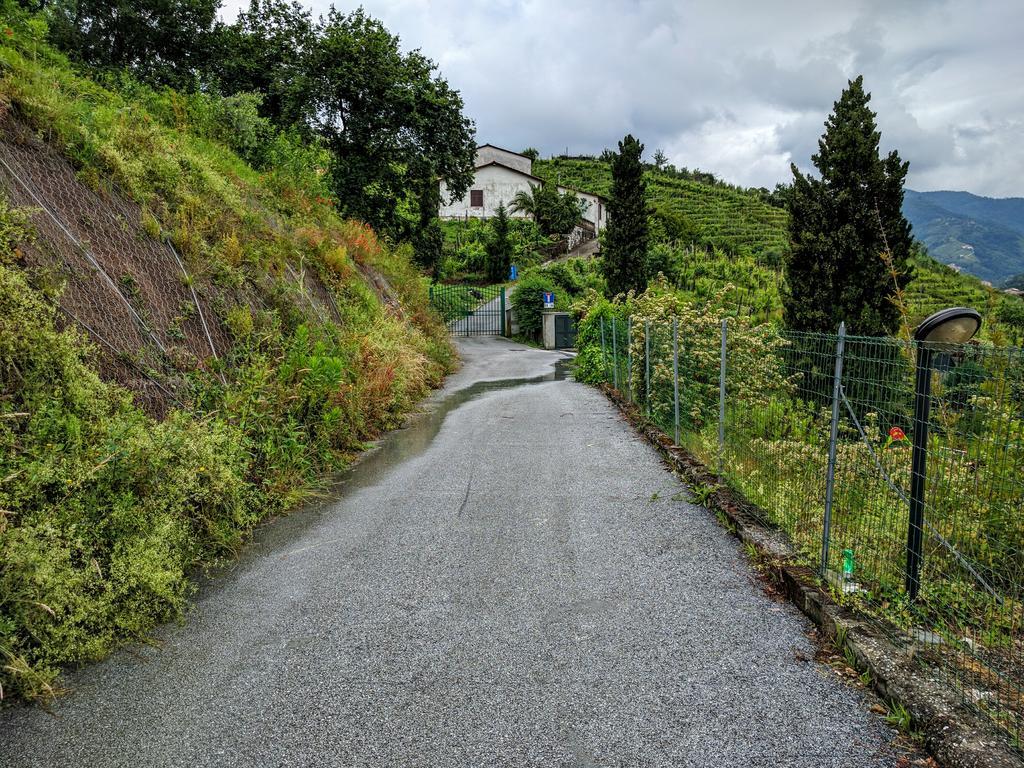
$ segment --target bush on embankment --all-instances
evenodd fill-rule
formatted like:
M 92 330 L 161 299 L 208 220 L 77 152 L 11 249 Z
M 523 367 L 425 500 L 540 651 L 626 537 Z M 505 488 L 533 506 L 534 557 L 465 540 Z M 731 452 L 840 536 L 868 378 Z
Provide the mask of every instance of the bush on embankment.
M 450 370 L 454 356 L 443 327 L 427 308 L 426 285 L 409 263 L 409 250 L 387 247 L 364 225 L 338 218 L 320 182 L 323 158 L 316 148 L 284 134 L 266 134 L 268 165 L 254 168 L 188 118 L 203 97 L 151 91 L 136 85 L 112 92 L 75 73 L 63 57 L 46 47 L 33 16 L 10 19 L 10 34 L 0 35 L 0 115 L 26 122 L 73 162 L 79 178 L 111 199 L 121 194 L 142 207 L 141 230 L 176 244 L 200 293 L 225 299 L 211 304 L 231 343 L 219 360 L 177 369 L 172 384 L 176 402 L 158 419 L 137 406 L 131 391 L 100 378 L 96 369 L 101 347 L 72 322 L 54 275 L 25 262 L 39 210 L 14 210 L 0 197 L 0 685 L 5 698 L 46 698 L 58 691 L 61 666 L 100 658 L 125 641 L 143 638 L 157 623 L 181 616 L 193 588 L 189 575 L 195 568 L 232 554 L 259 520 L 300 503 L 371 438 L 401 422 L 403 414 Z M 319 316 L 305 290 L 283 277 L 291 263 L 312 270 L 330 295 L 336 317 Z M 31 246 L 45 255 L 49 243 Z

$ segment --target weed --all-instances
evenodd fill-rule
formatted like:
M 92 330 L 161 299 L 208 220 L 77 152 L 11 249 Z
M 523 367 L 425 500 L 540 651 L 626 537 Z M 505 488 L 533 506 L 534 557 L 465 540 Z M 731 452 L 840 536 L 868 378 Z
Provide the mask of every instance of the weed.
M 847 627 L 841 626 L 836 626 L 836 633 L 834 639 L 834 644 L 838 650 L 845 653 L 849 631 Z
M 719 486 L 697 483 L 691 489 L 691 493 L 694 500 L 699 506 L 707 506 L 710 497 L 719 490 Z
M 150 239 L 157 240 L 161 240 L 162 230 L 159 220 L 147 209 L 143 209 L 141 216 L 141 226 L 143 231 Z
M 890 702 L 888 706 L 888 711 L 884 717 L 885 721 L 889 724 L 895 727 L 901 732 L 908 735 L 914 735 L 912 727 L 913 724 L 911 715 L 901 702 Z
M 213 97 L 140 90 L 133 95 L 112 93 L 83 78 L 43 44 L 29 48 L 20 26 L 14 40 L 0 40 L 0 101 L 37 127 L 42 126 L 93 187 L 125 193 L 143 208 L 135 232 L 157 240 L 167 233 L 190 269 L 185 282 L 207 297 L 235 343 L 211 367 L 225 374 L 224 382 L 203 370 L 182 369 L 180 395 L 186 407 L 154 420 L 136 406 L 129 391 L 99 379 L 85 335 L 57 321 L 57 285 L 41 289 L 17 249 L 30 240 L 29 212 L 13 210 L 0 198 L 0 480 L 0 685 L 5 696 L 48 699 L 59 693 L 58 670 L 62 665 L 98 659 L 125 641 L 143 639 L 156 624 L 182 615 L 194 590 L 188 574 L 198 565 L 233 555 L 259 520 L 307 497 L 368 440 L 391 427 L 452 367 L 455 358 L 445 330 L 428 311 L 425 283 L 410 262 L 408 249 L 392 249 L 362 223 L 346 221 L 311 196 L 324 195 L 323 154 L 294 137 L 270 137 L 271 169 L 255 170 L 222 144 L 171 118 L 177 102 L 186 118 L 190 102 Z M 309 264 L 323 282 L 339 322 L 324 322 L 283 275 L 287 263 Z M 146 283 L 125 272 L 116 278 L 120 289 L 145 320 L 155 316 Z M 161 355 L 148 349 L 119 349 L 111 358 L 144 371 Z M 389 286 L 388 310 L 353 265 L 381 274 Z M 165 332 L 182 341 L 194 308 L 187 302 Z
M 730 533 L 735 535 L 738 529 L 732 520 L 722 509 L 715 509 L 714 514 L 719 523 Z
M 860 667 L 855 653 L 849 644 L 844 644 L 841 649 L 845 660 L 847 664 L 851 669 L 856 670 Z

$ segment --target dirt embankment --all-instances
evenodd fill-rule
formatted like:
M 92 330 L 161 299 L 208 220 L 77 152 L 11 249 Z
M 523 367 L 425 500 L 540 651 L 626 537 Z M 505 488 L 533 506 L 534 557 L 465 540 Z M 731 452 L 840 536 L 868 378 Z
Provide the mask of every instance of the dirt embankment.
M 339 322 L 340 316 L 330 291 L 312 268 L 287 263 L 279 276 L 264 275 L 266 286 L 220 284 L 204 264 L 189 264 L 162 233 L 152 216 L 147 218 L 141 207 L 113 188 L 95 190 L 81 181 L 70 163 L 23 122 L 8 113 L 0 123 L 0 188 L 11 206 L 30 210 L 34 238 L 19 247 L 24 267 L 31 271 L 34 283 L 47 290 L 59 290 L 59 305 L 64 321 L 81 329 L 95 344 L 100 375 L 133 390 L 140 405 L 157 417 L 177 402 L 184 375 L 198 368 L 217 368 L 215 361 L 227 354 L 232 342 L 225 318 L 232 309 L 247 304 L 251 309 L 267 308 L 275 278 L 296 285 L 299 309 L 317 320 Z

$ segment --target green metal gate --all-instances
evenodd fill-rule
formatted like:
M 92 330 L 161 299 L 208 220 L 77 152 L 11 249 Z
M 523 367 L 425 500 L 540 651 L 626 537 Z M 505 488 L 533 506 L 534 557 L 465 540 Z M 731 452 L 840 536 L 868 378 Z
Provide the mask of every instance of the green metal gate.
M 575 324 L 569 315 L 555 315 L 554 322 L 555 349 L 569 349 L 575 347 L 577 330 Z
M 430 286 L 430 303 L 447 324 L 452 335 L 461 336 L 484 335 L 505 335 L 506 293 L 504 286 L 482 286 L 435 284 Z

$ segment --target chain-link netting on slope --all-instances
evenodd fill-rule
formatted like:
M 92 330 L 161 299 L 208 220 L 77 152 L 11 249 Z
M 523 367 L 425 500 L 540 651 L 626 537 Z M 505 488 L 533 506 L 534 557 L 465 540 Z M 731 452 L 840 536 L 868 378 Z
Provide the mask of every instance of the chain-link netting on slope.
M 844 337 L 841 351 L 838 336 L 785 332 L 729 320 L 726 331 L 723 405 L 721 321 L 693 325 L 618 319 L 603 328 L 604 377 L 666 433 L 713 469 L 720 466 L 723 479 L 753 503 L 764 522 L 787 532 L 804 562 L 817 570 L 838 600 L 863 610 L 889 638 L 914 649 L 915 658 L 946 675 L 967 701 L 986 713 L 1017 742 L 1024 712 L 1024 657 L 1021 628 L 1024 615 L 1024 358 L 1021 350 L 970 344 L 945 348 L 930 359 L 931 411 L 925 424 L 915 413 L 915 367 L 920 351 L 917 344 L 894 339 Z M 911 519 L 912 442 L 924 435 L 923 520 L 917 525 Z M 919 535 L 921 558 L 915 565 L 909 556 L 913 532 Z M 837 355 L 842 363 L 840 386 L 835 387 Z M 836 440 L 832 441 L 833 405 L 836 413 Z M 826 504 L 831 478 L 831 504 Z
M 280 281 L 264 274 L 259 283 L 228 287 L 217 285 L 201 264 L 188 264 L 169 242 L 156 240 L 142 229 L 140 207 L 112 190 L 96 191 L 82 183 L 67 160 L 16 119 L 7 116 L 0 124 L 0 187 L 11 205 L 30 210 L 35 242 L 21 245 L 26 265 L 38 280 L 62 289 L 58 305 L 64 318 L 87 333 L 97 349 L 97 362 L 101 375 L 132 390 L 140 404 L 151 414 L 162 416 L 169 407 L 187 403 L 184 374 L 199 368 L 219 370 L 216 360 L 226 354 L 232 342 L 224 320 L 230 309 L 241 304 L 266 309 L 268 296 L 279 296 L 283 285 L 290 291 L 287 298 L 300 311 L 321 322 L 340 318 L 329 290 L 309 267 L 287 265 Z

